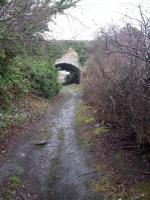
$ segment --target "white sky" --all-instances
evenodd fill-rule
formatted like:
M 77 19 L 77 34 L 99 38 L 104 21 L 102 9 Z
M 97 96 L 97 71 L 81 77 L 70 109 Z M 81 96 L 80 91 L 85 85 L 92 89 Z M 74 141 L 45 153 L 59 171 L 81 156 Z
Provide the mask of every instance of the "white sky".
M 59 15 L 56 19 L 56 25 L 54 25 L 50 23 L 49 28 L 54 31 L 50 34 L 52 38 L 57 39 L 64 39 L 68 40 L 73 39 L 89 40 L 94 38 L 96 34 L 96 31 L 101 27 L 107 26 L 109 24 L 121 24 L 123 20 L 123 15 L 126 14 L 137 18 L 138 14 L 137 6 L 140 4 L 147 10 L 149 9 L 150 11 L 150 0 L 80 0 L 82 1 L 78 4 L 76 8 L 71 9 L 67 11 L 67 15 Z

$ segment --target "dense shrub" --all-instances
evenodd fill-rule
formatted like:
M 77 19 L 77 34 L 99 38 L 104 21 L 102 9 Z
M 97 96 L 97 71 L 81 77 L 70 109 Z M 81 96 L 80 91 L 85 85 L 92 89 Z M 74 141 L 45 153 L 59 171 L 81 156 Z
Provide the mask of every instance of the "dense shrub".
M 4 74 L 0 74 L 0 108 L 3 109 L 9 107 L 12 103 L 28 94 L 30 90 L 30 84 L 26 78 L 25 78 L 23 73 L 19 67 L 19 63 L 18 63 L 17 59 L 14 59 L 7 68 L 7 70 Z
M 57 94 L 58 93 L 60 89 L 60 85 L 58 82 L 58 74 L 56 68 L 50 63 L 46 61 L 46 58 L 35 57 L 31 57 L 27 56 L 23 58 L 18 58 L 21 65 L 20 67 L 22 72 L 23 72 L 24 76 L 28 81 L 30 84 L 31 89 L 32 93 L 45 98 L 50 98 Z
M 19 57 L 14 58 L 7 68 L 7 70 L 4 75 L 0 75 L 0 108 L 4 109 L 5 108 L 9 107 L 13 102 L 23 97 L 29 93 L 30 92 L 31 92 L 39 96 L 46 98 L 50 98 L 57 94 L 59 92 L 60 86 L 60 85 L 57 80 L 57 73 L 56 69 L 45 61 L 41 61 L 40 59 L 35 58 L 26 56 L 25 58 Z
M 127 132 L 136 137 L 137 142 L 141 145 L 150 143 L 150 93 L 149 60 L 147 57 L 146 51 L 150 51 L 145 47 L 145 36 L 142 32 L 128 25 L 124 28 L 116 31 L 113 27 L 110 31 L 106 32 L 102 32 L 93 43 L 91 46 L 90 51 L 88 67 L 82 76 L 84 92 L 85 97 L 90 104 L 94 106 L 98 117 L 102 121 L 109 122 L 112 126 L 117 127 L 121 127 L 128 131 Z
M 46 98 L 50 98 L 57 94 L 58 93 L 60 89 L 60 85 L 57 80 L 58 76 L 57 72 L 54 66 L 50 65 L 47 63 L 46 62 L 40 63 L 37 62 L 36 66 L 33 67 L 31 71 L 30 82 L 31 80 L 31 86 L 33 90 L 33 91 L 36 95 L 41 96 Z

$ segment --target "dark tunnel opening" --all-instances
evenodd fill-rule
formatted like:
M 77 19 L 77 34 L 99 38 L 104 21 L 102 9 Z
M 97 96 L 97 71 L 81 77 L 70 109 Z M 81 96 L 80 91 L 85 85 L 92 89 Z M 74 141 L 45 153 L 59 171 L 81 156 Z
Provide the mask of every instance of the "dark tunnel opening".
M 74 84 L 72 83 L 80 84 L 80 69 L 77 67 L 71 64 L 65 63 L 59 63 L 61 64 L 56 64 L 55 66 L 58 70 L 59 71 L 66 71 L 71 73 L 67 75 L 65 81 L 64 85 L 65 84 Z

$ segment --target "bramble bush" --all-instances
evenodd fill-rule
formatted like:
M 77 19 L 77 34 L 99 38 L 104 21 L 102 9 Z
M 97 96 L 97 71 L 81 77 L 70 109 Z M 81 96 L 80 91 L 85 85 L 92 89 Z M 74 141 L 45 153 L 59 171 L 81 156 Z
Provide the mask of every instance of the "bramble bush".
M 29 93 L 30 89 L 30 85 L 28 80 L 25 78 L 23 73 L 19 67 L 18 62 L 17 64 L 17 59 L 14 59 L 7 68 L 7 69 L 4 74 L 0 74 L 0 109 L 5 109 L 11 105 L 12 103 L 13 102 L 25 96 Z
M 59 83 L 58 82 L 58 74 L 56 68 L 52 65 L 51 65 L 46 62 L 36 62 L 34 66 L 32 67 L 30 77 L 31 85 L 33 92 L 37 95 L 48 99 L 54 96 L 59 92 L 60 88 L 61 88 Z
M 57 94 L 58 93 L 60 89 L 60 85 L 57 80 L 57 71 L 54 66 L 45 61 L 41 61 L 38 59 L 30 57 L 20 58 L 22 57 L 17 57 L 12 60 L 12 61 L 7 69 L 7 71 L 2 76 L 0 73 L 0 108 L 3 109 L 8 107 L 15 101 L 25 96 L 30 93 L 30 92 L 42 97 L 46 98 L 50 98 Z
M 19 110 L 18 106 L 23 99 L 27 96 L 31 94 L 49 99 L 58 93 L 60 89 L 60 85 L 57 80 L 57 71 L 53 65 L 43 60 L 38 59 L 33 57 L 26 56 L 24 57 L 18 57 L 14 58 L 7 68 L 5 73 L 0 74 L 0 127 L 1 129 L 9 127 L 15 124 L 22 123 L 26 122 L 29 114 L 24 107 L 25 105 Z M 23 100 L 23 105 L 25 103 Z M 0 137 L 2 137 L 1 133 Z

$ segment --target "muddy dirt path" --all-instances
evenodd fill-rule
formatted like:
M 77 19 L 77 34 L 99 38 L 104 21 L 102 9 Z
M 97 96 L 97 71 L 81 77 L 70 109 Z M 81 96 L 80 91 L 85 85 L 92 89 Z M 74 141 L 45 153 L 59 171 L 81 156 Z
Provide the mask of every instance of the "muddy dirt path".
M 80 99 L 80 93 L 77 91 L 71 88 L 67 99 L 62 104 L 57 107 L 53 113 L 48 113 L 47 117 L 37 124 L 31 130 L 32 134 L 18 142 L 15 149 L 4 163 L 0 163 L 0 180 L 1 192 L 6 181 L 12 176 L 18 176 L 21 180 L 21 186 L 15 193 L 13 199 L 20 199 L 52 200 L 86 200 L 97 199 L 93 195 L 88 192 L 87 185 L 93 175 L 92 170 L 87 163 L 88 157 L 79 144 L 77 137 L 77 129 L 75 119 L 75 111 L 76 105 Z M 5 199 L 0 191 L 0 199 Z M 40 145 L 36 144 L 47 142 L 46 144 Z

